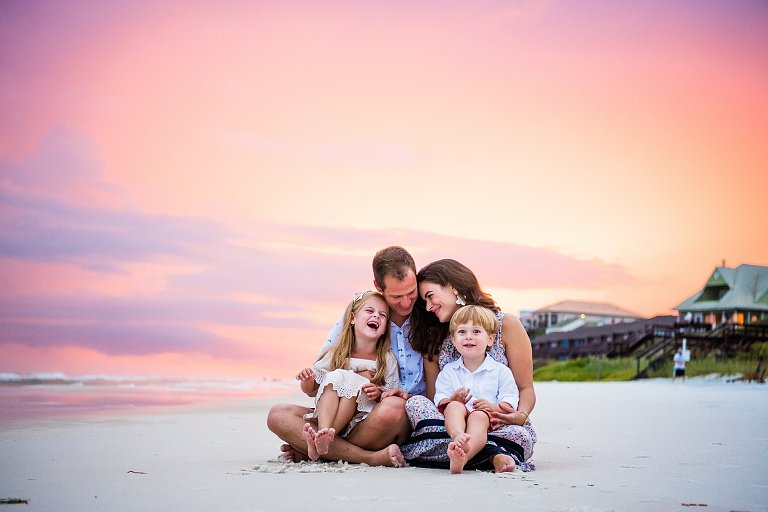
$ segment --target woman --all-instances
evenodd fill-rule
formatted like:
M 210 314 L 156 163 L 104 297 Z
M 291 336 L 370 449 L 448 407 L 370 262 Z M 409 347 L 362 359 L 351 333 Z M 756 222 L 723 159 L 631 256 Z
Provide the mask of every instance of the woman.
M 436 377 L 445 364 L 458 359 L 459 355 L 448 336 L 449 319 L 457 309 L 466 304 L 483 306 L 495 312 L 499 321 L 499 330 L 489 353 L 492 358 L 510 367 L 519 391 L 519 401 L 516 408 L 505 406 L 503 413 L 492 413 L 492 430 L 488 435 L 488 442 L 483 450 L 466 465 L 466 469 L 493 467 L 497 472 L 512 471 L 516 466 L 525 472 L 534 468 L 529 462 L 537 437 L 528 418 L 536 403 L 533 385 L 533 369 L 531 343 L 518 318 L 502 313 L 492 297 L 482 290 L 473 272 L 458 261 L 446 259 L 432 262 L 417 273 L 419 296 L 411 317 L 411 341 L 413 348 L 423 354 L 428 396 L 413 396 L 406 402 L 406 409 L 414 431 L 409 440 L 401 448 L 406 459 L 413 465 L 448 468 L 449 462 L 446 453 L 447 445 L 451 440 L 445 431 L 444 418 L 433 402 Z

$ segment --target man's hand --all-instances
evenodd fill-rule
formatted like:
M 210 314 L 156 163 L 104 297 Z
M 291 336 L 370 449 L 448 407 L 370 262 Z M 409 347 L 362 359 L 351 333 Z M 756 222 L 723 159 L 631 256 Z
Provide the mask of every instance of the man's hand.
M 395 388 L 390 390 L 384 391 L 381 396 L 382 401 L 385 398 L 392 396 L 397 396 L 405 400 L 407 400 L 412 396 L 401 388 Z

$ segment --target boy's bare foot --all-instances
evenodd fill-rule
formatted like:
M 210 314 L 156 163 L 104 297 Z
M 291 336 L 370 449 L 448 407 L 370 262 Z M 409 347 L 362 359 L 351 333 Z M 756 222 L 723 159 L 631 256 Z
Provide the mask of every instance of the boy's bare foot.
M 312 427 L 310 423 L 305 423 L 302 434 L 303 439 L 307 442 L 307 451 L 308 457 L 312 460 L 319 460 L 319 455 L 318 451 L 316 448 L 316 442 L 317 434 Z
M 469 452 L 469 442 L 472 436 L 466 433 L 461 433 L 453 439 L 453 442 L 460 446 L 465 452 Z
M 467 460 L 467 452 L 456 442 L 451 442 L 448 446 L 447 453 L 450 460 L 450 472 L 453 474 L 457 474 L 462 472 Z
M 515 460 L 510 456 L 505 454 L 496 454 L 492 460 L 494 467 L 496 473 L 512 472 L 515 470 L 516 466 Z
M 316 451 L 319 455 L 325 455 L 328 453 L 330 444 L 334 441 L 335 437 L 335 429 L 331 428 L 325 428 L 325 429 L 318 430 L 314 439 L 314 444 Z

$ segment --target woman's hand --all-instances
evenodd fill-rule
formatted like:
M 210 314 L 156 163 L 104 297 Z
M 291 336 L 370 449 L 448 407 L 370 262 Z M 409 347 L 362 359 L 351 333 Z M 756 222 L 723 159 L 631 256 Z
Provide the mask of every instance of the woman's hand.
M 302 382 L 310 380 L 314 380 L 315 376 L 314 372 L 312 368 L 305 368 L 299 372 L 296 376 L 296 380 L 302 381 Z
M 453 393 L 449 399 L 449 401 L 457 401 L 466 404 L 472 397 L 469 389 L 465 389 L 464 387 L 460 387 Z
M 506 424 L 517 425 L 522 425 L 526 422 L 528 418 L 526 414 L 515 410 L 512 406 L 505 402 L 498 404 L 500 411 L 494 411 L 490 412 L 491 418 L 491 427 L 494 429 Z
M 383 389 L 375 384 L 370 383 L 366 383 L 361 387 L 361 391 L 366 394 L 369 399 L 373 401 L 379 400 L 382 395 Z

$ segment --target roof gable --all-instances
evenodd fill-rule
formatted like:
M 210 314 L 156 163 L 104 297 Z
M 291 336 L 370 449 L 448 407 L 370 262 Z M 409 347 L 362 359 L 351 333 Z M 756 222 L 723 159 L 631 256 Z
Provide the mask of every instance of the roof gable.
M 768 310 L 768 267 L 744 264 L 736 268 L 717 267 L 708 280 L 703 289 L 678 305 L 675 309 L 681 311 L 732 310 Z
M 722 271 L 720 270 L 727 270 L 725 269 L 716 268 L 705 285 L 705 287 L 711 286 L 715 286 L 728 285 Z

